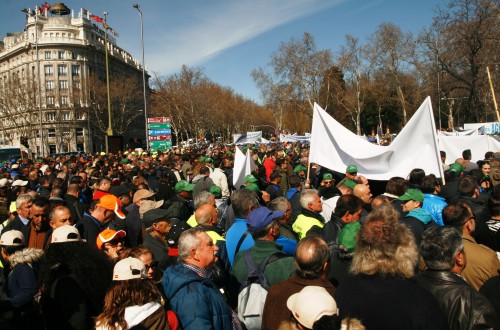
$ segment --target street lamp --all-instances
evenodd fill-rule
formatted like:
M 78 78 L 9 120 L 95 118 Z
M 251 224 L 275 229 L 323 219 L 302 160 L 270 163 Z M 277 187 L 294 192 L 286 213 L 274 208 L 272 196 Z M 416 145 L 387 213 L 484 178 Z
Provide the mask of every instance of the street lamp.
M 43 131 L 42 124 L 42 117 L 41 94 L 41 87 L 40 68 L 40 64 L 38 48 L 38 28 L 37 24 L 38 20 L 38 15 L 35 8 L 34 18 L 35 16 L 35 50 L 36 54 L 37 72 L 38 97 L 38 102 L 39 118 L 40 140 L 40 146 L 41 156 L 44 157 Z M 32 14 L 31 13 L 31 9 L 25 8 L 20 11 L 28 15 Z
M 141 41 L 142 53 L 142 65 L 143 87 L 143 92 L 144 110 L 145 128 L 145 132 L 146 150 L 150 149 L 149 148 L 148 134 L 147 109 L 146 87 L 145 72 L 144 46 L 143 22 L 143 15 L 141 10 L 139 4 L 134 4 L 133 7 L 134 8 L 138 10 L 140 18 Z
M 111 108 L 110 91 L 109 74 L 108 51 L 108 47 L 107 32 L 108 28 L 107 21 L 107 17 L 108 13 L 104 11 L 104 25 L 103 25 L 105 32 L 105 57 L 106 77 L 107 97 L 108 123 L 108 127 L 106 132 L 108 137 L 113 135 L 111 116 Z M 108 141 L 106 141 L 106 152 L 108 152 Z

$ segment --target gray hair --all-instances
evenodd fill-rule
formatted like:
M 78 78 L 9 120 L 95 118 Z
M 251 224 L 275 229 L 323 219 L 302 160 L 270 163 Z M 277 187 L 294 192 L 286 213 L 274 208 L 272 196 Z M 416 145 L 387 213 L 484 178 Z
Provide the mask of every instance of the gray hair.
M 27 194 L 22 194 L 18 196 L 16 200 L 16 209 L 20 209 L 25 203 L 28 203 L 33 201 L 33 197 L 31 195 Z
M 234 211 L 235 217 L 240 218 L 246 218 L 248 214 L 250 209 L 258 208 L 259 204 L 259 201 L 256 193 L 249 189 L 241 189 L 234 192 L 231 197 L 231 201 Z
M 199 241 L 198 233 L 205 232 L 202 228 L 195 227 L 185 231 L 180 235 L 178 243 L 179 259 L 183 261 L 187 259 L 190 255 L 190 251 L 197 248 L 200 244 L 200 239 Z
M 300 203 L 301 207 L 305 209 L 309 209 L 309 204 L 314 202 L 316 194 L 317 195 L 318 195 L 318 191 L 315 189 L 304 189 L 301 193 L 300 199 Z
M 268 206 L 270 210 L 275 211 L 280 211 L 284 212 L 284 213 L 288 211 L 288 200 L 284 197 L 278 197 L 274 199 L 273 199 Z
M 444 226 L 446 227 L 432 227 L 426 230 L 423 234 L 419 249 L 421 255 L 424 260 L 427 267 L 432 270 L 449 271 L 455 264 L 455 257 L 459 251 L 463 250 L 464 245 L 463 244 L 462 233 L 457 227 Z
M 195 210 L 196 209 L 198 209 L 201 205 L 210 204 L 211 202 L 210 200 L 213 196 L 210 192 L 206 191 L 202 191 L 194 197 L 194 201 L 193 201 Z

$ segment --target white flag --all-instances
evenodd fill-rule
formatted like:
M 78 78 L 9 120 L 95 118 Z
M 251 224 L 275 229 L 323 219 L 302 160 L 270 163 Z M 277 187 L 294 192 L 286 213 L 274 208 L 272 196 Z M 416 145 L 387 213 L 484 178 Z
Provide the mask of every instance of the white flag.
M 346 166 L 352 164 L 357 165 L 358 173 L 365 176 L 369 179 L 380 180 L 387 180 L 395 176 L 406 178 L 413 168 L 422 168 L 426 174 L 434 174 L 438 177 L 443 177 L 443 173 L 436 136 L 436 131 L 430 98 L 428 96 L 400 133 L 389 146 L 381 146 L 369 143 L 353 133 L 339 123 L 324 111 L 319 105 L 315 104 L 314 108 L 310 154 L 310 161 L 339 172 L 345 172 Z
M 256 166 L 253 160 L 249 149 L 247 149 L 246 156 L 242 153 L 238 147 L 236 148 L 233 172 L 233 184 L 236 189 L 240 189 L 238 188 L 245 183 L 245 176 L 249 174 L 254 170 L 255 170 Z

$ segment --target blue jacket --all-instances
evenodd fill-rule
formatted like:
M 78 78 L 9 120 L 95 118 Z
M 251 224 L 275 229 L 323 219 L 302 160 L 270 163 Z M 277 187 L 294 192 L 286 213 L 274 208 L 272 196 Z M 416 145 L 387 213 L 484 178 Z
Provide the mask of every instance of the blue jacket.
M 246 236 L 241 245 L 239 251 L 235 251 L 239 241 L 247 229 L 246 219 L 236 218 L 234 223 L 229 229 L 226 234 L 226 245 L 228 256 L 229 261 L 232 266 L 236 252 L 243 251 L 250 248 L 254 246 L 254 242 L 253 238 L 250 233 Z
M 444 226 L 442 215 L 442 211 L 447 205 L 447 204 L 444 198 L 437 195 L 431 194 L 424 194 L 424 201 L 422 207 L 422 209 L 426 210 L 430 213 L 433 220 L 440 226 Z
M 179 319 L 182 329 L 187 330 L 211 329 L 232 330 L 232 324 L 231 311 L 219 290 L 211 280 L 203 278 L 190 269 L 186 268 L 182 263 L 174 266 L 169 267 L 165 270 L 162 282 L 166 295 L 170 301 L 173 310 Z

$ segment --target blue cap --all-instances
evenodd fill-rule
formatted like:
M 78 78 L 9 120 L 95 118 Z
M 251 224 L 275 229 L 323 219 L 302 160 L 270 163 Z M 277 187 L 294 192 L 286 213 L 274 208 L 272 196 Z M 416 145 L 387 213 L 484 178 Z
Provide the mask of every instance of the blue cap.
M 275 219 L 283 216 L 284 213 L 281 211 L 272 211 L 266 207 L 262 206 L 252 211 L 248 216 L 246 220 L 249 232 L 255 232 L 260 230 L 264 228 Z

